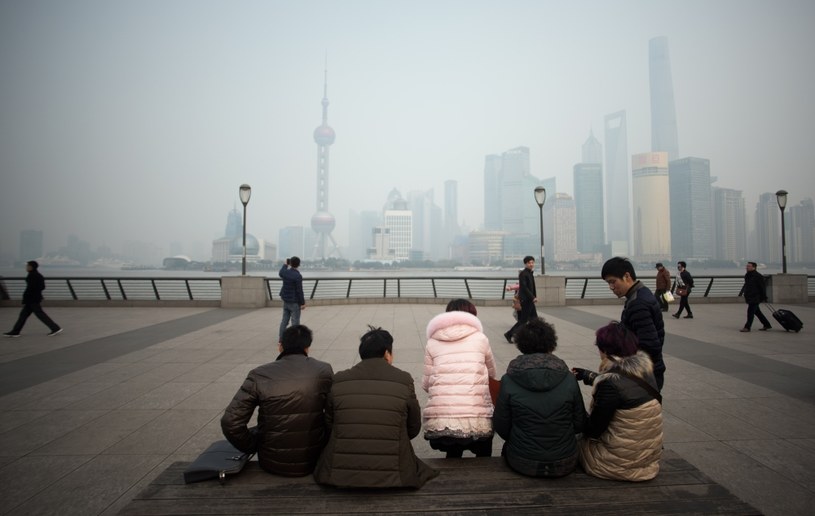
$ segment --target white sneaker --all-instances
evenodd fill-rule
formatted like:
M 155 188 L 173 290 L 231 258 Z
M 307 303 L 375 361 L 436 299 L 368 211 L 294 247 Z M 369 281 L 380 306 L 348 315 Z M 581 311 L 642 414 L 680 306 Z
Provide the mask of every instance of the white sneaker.
M 60 329 L 53 331 L 47 334 L 49 337 L 57 335 L 63 332 L 63 330 L 61 327 Z

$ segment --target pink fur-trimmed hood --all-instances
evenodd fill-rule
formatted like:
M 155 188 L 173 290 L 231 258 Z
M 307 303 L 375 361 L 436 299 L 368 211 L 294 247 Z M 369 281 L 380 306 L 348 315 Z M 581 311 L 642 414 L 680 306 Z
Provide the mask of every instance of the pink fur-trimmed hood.
M 467 312 L 456 311 L 442 313 L 436 316 L 428 323 L 426 334 L 427 339 L 432 338 L 441 341 L 458 341 L 474 333 L 483 331 L 481 322 L 477 317 Z

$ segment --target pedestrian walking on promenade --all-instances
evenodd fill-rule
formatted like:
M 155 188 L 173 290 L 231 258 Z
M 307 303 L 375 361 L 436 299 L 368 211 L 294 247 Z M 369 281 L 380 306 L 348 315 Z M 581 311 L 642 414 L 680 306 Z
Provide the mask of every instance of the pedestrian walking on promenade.
M 747 262 L 746 267 L 746 273 L 744 277 L 744 282 L 743 293 L 744 299 L 748 306 L 747 311 L 747 320 L 740 332 L 750 332 L 754 317 L 758 317 L 763 326 L 760 330 L 766 331 L 772 328 L 771 324 L 764 314 L 760 311 L 760 303 L 767 301 L 766 286 L 763 275 L 756 271 L 757 265 L 755 262 Z
M 625 297 L 626 300 L 620 320 L 623 325 L 637 337 L 639 348 L 648 354 L 653 364 L 653 370 L 658 389 L 661 390 L 664 382 L 664 374 L 666 367 L 663 360 L 662 351 L 665 336 L 663 316 L 658 302 L 653 294 L 641 281 L 637 280 L 633 266 L 627 258 L 615 257 L 608 260 L 603 266 L 601 273 L 602 278 L 607 282 L 612 292 L 620 298 Z
M 286 259 L 278 274 L 284 280 L 279 295 L 283 302 L 283 309 L 282 318 L 279 329 L 279 342 L 282 342 L 283 334 L 290 321 L 293 326 L 299 325 L 301 311 L 306 309 L 306 305 L 302 285 L 302 276 L 298 269 L 301 262 L 299 257 L 295 256 Z
M 517 294 L 521 304 L 521 309 L 518 313 L 517 321 L 510 330 L 504 334 L 505 339 L 511 343 L 513 334 L 527 321 L 538 317 L 535 306 L 537 299 L 534 277 L 535 260 L 533 256 L 527 256 L 523 258 L 524 263 L 524 267 L 519 274 L 519 286 Z
M 664 267 L 662 263 L 656 263 L 657 274 L 656 277 L 656 289 L 654 293 L 658 301 L 663 312 L 667 312 L 669 309 L 668 303 L 663 296 L 671 289 L 671 276 L 669 271 Z
M 686 270 L 686 262 L 680 260 L 677 265 L 679 276 L 677 276 L 675 293 L 679 295 L 680 299 L 680 304 L 677 312 L 673 314 L 673 317 L 678 319 L 683 311 L 686 310 L 687 314 L 684 318 L 687 319 L 692 319 L 693 315 L 688 300 L 690 294 L 694 286 L 692 275 Z
M 44 277 L 38 271 L 38 262 L 34 261 L 28 261 L 26 265 L 26 269 L 28 273 L 26 279 L 26 287 L 24 291 L 22 301 L 23 307 L 15 324 L 12 330 L 4 334 L 5 337 L 19 337 L 21 331 L 30 315 L 33 314 L 51 330 L 48 336 L 53 336 L 62 333 L 63 329 L 48 316 L 42 309 L 41 304 L 43 298 L 42 291 L 46 289 Z

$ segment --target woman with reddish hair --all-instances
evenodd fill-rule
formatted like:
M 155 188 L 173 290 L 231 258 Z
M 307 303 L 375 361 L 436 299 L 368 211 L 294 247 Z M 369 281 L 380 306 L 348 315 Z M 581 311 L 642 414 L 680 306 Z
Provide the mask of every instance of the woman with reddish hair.
M 639 349 L 637 336 L 620 323 L 613 322 L 596 331 L 596 343 L 601 359 L 598 373 L 578 368 L 573 369 L 576 378 L 593 387 L 591 409 L 588 423 L 580 443 L 580 462 L 586 472 L 597 477 L 617 480 L 642 481 L 654 478 L 658 473 L 663 441 L 661 399 L 654 376 L 652 363 L 648 355 Z

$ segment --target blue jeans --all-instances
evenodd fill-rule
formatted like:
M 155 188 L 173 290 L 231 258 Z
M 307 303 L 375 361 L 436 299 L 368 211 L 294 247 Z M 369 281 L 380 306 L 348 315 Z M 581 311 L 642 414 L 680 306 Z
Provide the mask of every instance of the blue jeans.
M 284 302 L 282 319 L 280 324 L 279 333 L 279 342 L 282 342 L 282 336 L 288 325 L 290 320 L 292 325 L 300 325 L 300 318 L 301 308 L 299 303 L 295 302 Z

